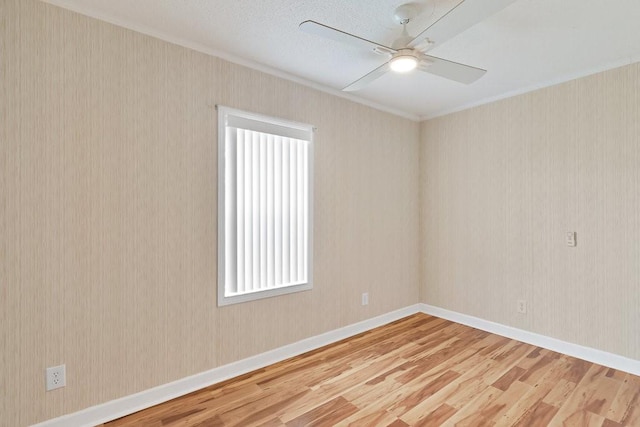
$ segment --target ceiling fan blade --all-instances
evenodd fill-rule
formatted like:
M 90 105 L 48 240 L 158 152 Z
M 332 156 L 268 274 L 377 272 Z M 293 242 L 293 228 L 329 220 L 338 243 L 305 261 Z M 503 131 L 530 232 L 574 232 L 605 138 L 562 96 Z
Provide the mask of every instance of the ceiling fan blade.
M 485 74 L 486 70 L 458 63 L 431 56 L 424 54 L 418 68 L 422 71 L 462 83 L 467 84 L 473 83 Z
M 309 20 L 303 22 L 299 25 L 299 29 L 307 33 L 323 37 L 329 39 L 375 51 L 388 51 L 392 53 L 397 51 L 391 48 L 362 38 L 314 21 Z
M 380 77 L 390 70 L 389 61 L 359 79 L 353 82 L 341 90 L 345 91 L 356 91 L 361 89 Z
M 427 38 L 433 42 L 430 46 L 432 48 L 446 41 L 476 24 L 486 19 L 517 0 L 464 0 L 411 41 L 409 47 L 415 47 Z

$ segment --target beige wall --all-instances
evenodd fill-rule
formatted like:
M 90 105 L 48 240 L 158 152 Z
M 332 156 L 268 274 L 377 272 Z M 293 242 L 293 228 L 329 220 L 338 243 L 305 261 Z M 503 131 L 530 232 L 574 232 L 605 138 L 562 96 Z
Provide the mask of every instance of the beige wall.
M 418 168 L 419 124 L 320 92 L 32 0 L 1 0 L 0 5 L 0 339 L 0 425 L 12 427 L 37 422 L 162 384 L 317 334 L 414 304 L 418 301 Z M 315 286 L 312 291 L 216 309 L 216 103 L 317 125 L 315 160 Z M 67 365 L 68 386 L 62 390 L 44 393 L 44 368 L 62 363 Z M 360 293 L 370 292 L 370 306 L 360 306 Z
M 425 122 L 421 126 L 421 271 L 422 277 L 421 300 L 426 303 L 640 360 L 640 308 L 640 65 L 636 64 Z M 575 248 L 565 246 L 566 231 L 576 231 L 578 244 Z M 528 300 L 528 314 L 516 313 L 517 299 Z

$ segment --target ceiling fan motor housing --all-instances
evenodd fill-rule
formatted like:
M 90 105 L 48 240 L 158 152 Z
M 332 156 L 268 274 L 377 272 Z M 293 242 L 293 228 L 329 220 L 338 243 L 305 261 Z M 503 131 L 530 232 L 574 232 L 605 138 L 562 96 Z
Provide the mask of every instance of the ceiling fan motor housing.
M 397 7 L 394 12 L 394 16 L 397 22 L 402 25 L 406 24 L 417 15 L 417 10 L 414 4 L 405 4 Z

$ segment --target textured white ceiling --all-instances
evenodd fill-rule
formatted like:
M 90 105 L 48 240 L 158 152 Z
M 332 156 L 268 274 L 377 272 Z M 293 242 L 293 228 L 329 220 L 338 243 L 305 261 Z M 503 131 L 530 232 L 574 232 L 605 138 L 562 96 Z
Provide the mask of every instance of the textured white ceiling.
M 387 74 L 364 89 L 345 96 L 413 118 L 431 117 L 640 60 L 640 0 L 518 0 L 508 7 L 429 52 L 435 56 L 487 69 L 487 74 L 472 85 L 464 85 L 417 71 L 407 75 Z M 217 54 L 231 60 L 296 79 L 330 91 L 337 91 L 383 63 L 386 58 L 367 51 L 301 32 L 297 25 L 306 20 L 313 20 L 389 46 L 402 30 L 393 20 L 393 10 L 406 1 L 395 0 L 47 0 L 47 2 L 186 46 Z M 457 4 L 461 0 L 414 0 L 421 14 L 407 26 L 410 34 L 419 33 Z

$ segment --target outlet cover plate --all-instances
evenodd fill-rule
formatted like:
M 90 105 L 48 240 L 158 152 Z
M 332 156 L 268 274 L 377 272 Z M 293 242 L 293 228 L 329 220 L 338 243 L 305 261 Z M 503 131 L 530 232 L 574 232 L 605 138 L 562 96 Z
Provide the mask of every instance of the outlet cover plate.
M 525 300 L 518 300 L 517 303 L 517 309 L 518 313 L 525 314 L 526 314 L 527 310 L 527 305 Z
M 65 364 L 53 367 L 46 368 L 46 390 L 49 391 L 56 389 L 61 388 L 66 386 L 66 365 Z

